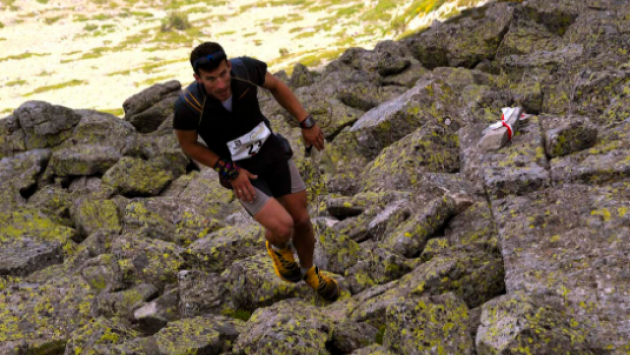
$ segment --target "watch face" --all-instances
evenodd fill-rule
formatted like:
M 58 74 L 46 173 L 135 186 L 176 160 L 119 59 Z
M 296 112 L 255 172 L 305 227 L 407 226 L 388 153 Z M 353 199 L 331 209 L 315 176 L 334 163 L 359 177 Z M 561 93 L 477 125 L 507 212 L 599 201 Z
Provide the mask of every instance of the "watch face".
M 303 122 L 303 126 L 306 128 L 310 128 L 314 126 L 315 123 L 312 117 L 310 116 L 308 116 Z

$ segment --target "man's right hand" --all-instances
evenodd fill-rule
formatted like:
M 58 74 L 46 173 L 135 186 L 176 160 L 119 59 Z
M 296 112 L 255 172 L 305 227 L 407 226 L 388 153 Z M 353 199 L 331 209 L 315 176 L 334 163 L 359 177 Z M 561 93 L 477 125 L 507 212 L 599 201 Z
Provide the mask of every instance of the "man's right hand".
M 240 168 L 240 173 L 234 180 L 230 181 L 234 194 L 240 199 L 247 202 L 252 202 L 256 196 L 255 195 L 255 191 L 249 179 L 257 179 L 259 176 L 251 174 L 247 169 Z

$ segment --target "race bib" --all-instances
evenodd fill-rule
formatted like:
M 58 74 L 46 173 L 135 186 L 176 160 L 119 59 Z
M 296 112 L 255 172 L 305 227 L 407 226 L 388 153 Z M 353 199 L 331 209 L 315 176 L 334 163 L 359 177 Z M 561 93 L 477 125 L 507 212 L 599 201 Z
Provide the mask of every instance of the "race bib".
M 232 157 L 232 161 L 237 161 L 251 158 L 257 154 L 265 142 L 271 134 L 271 132 L 263 121 L 261 123 L 248 133 L 234 140 L 228 142 L 227 145 Z

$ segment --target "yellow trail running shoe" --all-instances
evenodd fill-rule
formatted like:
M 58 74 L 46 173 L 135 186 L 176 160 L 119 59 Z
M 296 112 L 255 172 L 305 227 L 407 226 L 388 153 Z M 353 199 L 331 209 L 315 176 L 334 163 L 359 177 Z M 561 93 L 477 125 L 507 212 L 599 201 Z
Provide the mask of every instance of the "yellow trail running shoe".
M 315 289 L 320 296 L 327 301 L 334 301 L 338 298 L 340 293 L 340 289 L 337 282 L 332 278 L 320 273 L 318 268 L 314 266 L 308 270 L 304 277 L 304 281 L 310 286 Z
M 266 242 L 266 248 L 268 253 L 272 259 L 275 272 L 279 277 L 285 281 L 295 283 L 302 280 L 302 273 L 299 265 L 295 262 L 292 250 L 289 244 L 282 250 L 274 250 L 268 240 Z

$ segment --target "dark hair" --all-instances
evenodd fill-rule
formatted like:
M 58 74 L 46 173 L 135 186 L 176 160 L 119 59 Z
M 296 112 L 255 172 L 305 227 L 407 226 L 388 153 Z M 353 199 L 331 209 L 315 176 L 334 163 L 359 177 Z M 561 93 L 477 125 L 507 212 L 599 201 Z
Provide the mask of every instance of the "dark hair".
M 213 42 L 204 42 L 192 50 L 190 57 L 190 63 L 194 70 L 196 74 L 200 75 L 198 71 L 194 69 L 194 64 L 197 59 L 213 54 L 217 52 L 225 52 L 220 44 Z M 203 69 L 207 71 L 211 71 L 217 68 L 220 64 L 220 62 L 214 62 L 212 61 L 204 65 L 199 66 L 199 69 Z M 227 54 L 226 59 L 227 61 Z

